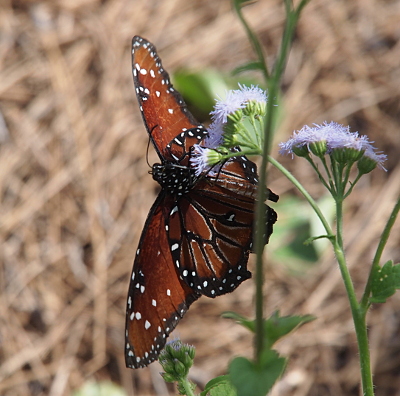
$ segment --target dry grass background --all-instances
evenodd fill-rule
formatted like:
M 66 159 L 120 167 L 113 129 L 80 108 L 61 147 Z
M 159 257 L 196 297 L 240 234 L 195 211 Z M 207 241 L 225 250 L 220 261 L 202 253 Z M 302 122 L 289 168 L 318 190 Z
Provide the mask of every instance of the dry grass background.
M 212 67 L 227 72 L 251 56 L 251 48 L 227 1 L 187 0 L 60 0 L 56 1 L 4 0 L 0 1 L 0 296 L 0 395 L 69 395 L 86 381 L 110 379 L 122 385 L 130 395 L 164 395 L 174 392 L 160 380 L 158 362 L 143 370 L 126 370 L 123 358 L 125 302 L 132 261 L 138 238 L 156 190 L 145 159 L 147 138 L 135 98 L 130 67 L 130 40 L 137 33 L 154 42 L 169 72 L 183 66 L 193 69 Z M 347 254 L 358 291 L 362 290 L 375 244 L 400 189 L 400 42 L 400 2 L 393 0 L 312 0 L 301 18 L 284 81 L 285 117 L 278 139 L 282 140 L 303 124 L 331 120 L 351 125 L 351 129 L 366 134 L 389 156 L 388 173 L 378 170 L 364 178 L 348 202 L 346 238 Z M 358 362 L 353 328 L 338 270 L 329 251 L 306 279 L 289 276 L 278 262 L 268 267 L 266 286 L 267 315 L 279 307 L 282 314 L 314 314 L 319 318 L 278 343 L 278 349 L 291 358 L 286 373 L 272 395 L 358 395 Z M 179 336 L 197 347 L 197 362 L 191 374 L 201 387 L 213 376 L 224 373 L 228 359 L 237 354 L 251 355 L 251 340 L 242 328 L 218 317 L 224 309 L 252 315 L 253 285 L 248 280 L 233 294 L 212 300 L 204 298 L 195 304 L 178 327 Z M 368 318 L 377 396 L 400 395 L 400 293 L 384 305 L 374 306 Z M 245 9 L 273 62 L 282 27 L 283 14 L 280 0 L 264 0 Z M 309 180 L 308 187 L 315 197 L 325 194 L 304 161 L 283 159 L 301 180 Z M 281 175 L 271 172 L 270 187 L 282 196 L 296 193 Z M 383 258 L 400 259 L 398 222 Z M 150 152 L 150 163 L 157 158 Z

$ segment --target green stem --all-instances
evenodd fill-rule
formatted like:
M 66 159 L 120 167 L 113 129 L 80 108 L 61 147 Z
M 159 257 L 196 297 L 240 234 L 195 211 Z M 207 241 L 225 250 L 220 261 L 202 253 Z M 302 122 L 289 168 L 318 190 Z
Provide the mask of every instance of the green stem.
M 234 8 L 241 22 L 244 27 L 247 34 L 248 38 L 252 45 L 253 49 L 256 54 L 258 59 L 259 65 L 264 75 L 265 82 L 269 80 L 269 73 L 265 61 L 264 56 L 261 45 L 257 37 L 252 30 L 245 19 L 243 15 L 242 10 L 243 5 L 242 1 L 234 0 L 233 2 Z
M 193 391 L 192 383 L 189 381 L 187 377 L 183 377 L 185 378 L 179 380 L 179 385 L 184 389 L 185 393 L 186 396 L 195 396 L 194 392 Z
M 343 200 L 344 199 L 346 199 L 351 193 L 354 187 L 358 181 L 359 181 L 363 174 L 359 172 L 356 178 L 351 184 L 351 185 L 349 189 L 344 196 Z
M 346 167 L 345 175 L 343 181 L 343 191 L 346 191 L 346 188 L 349 181 L 350 173 L 352 167 L 354 163 L 349 163 Z M 347 194 L 345 196 L 344 194 L 343 201 L 346 198 Z
M 272 157 L 268 156 L 268 161 L 280 171 L 285 177 L 289 179 L 294 186 L 300 191 L 312 207 L 319 218 L 324 227 L 329 238 L 333 238 L 334 236 L 333 232 L 328 222 L 322 213 L 320 209 L 315 201 L 296 178 L 281 164 L 276 160 Z
M 328 185 L 319 170 L 317 166 L 312 159 L 313 158 L 309 155 L 303 158 L 305 158 L 313 168 L 317 174 L 319 178 L 319 179 L 323 184 L 332 194 L 333 195 L 334 189 L 333 182 L 332 184 L 331 177 L 329 171 L 327 171 L 329 182 L 330 184 Z
M 335 184 L 332 179 L 332 175 L 326 162 L 325 157 L 320 158 L 322 163 L 327 174 L 330 187 L 331 188 L 327 187 L 328 189 L 334 197 L 336 195 L 336 191 Z M 322 180 L 325 185 L 325 181 L 320 174 L 318 170 L 318 175 L 319 175 L 321 182 Z
M 385 227 L 379 242 L 373 261 L 363 296 L 361 300 L 361 308 L 365 313 L 369 306 L 369 298 L 371 293 L 372 281 L 372 276 L 375 268 L 379 266 L 382 254 L 386 244 L 391 232 L 393 226 L 399 213 L 400 207 L 400 197 L 399 197 L 394 207 Z
M 344 283 L 346 291 L 349 301 L 356 333 L 359 354 L 361 374 L 362 386 L 364 396 L 373 396 L 374 394 L 370 360 L 370 356 L 368 338 L 366 323 L 366 312 L 362 311 L 356 297 L 354 288 L 346 262 L 344 254 L 343 241 L 343 195 L 336 198 L 337 232 L 337 236 L 334 245 L 334 249 Z

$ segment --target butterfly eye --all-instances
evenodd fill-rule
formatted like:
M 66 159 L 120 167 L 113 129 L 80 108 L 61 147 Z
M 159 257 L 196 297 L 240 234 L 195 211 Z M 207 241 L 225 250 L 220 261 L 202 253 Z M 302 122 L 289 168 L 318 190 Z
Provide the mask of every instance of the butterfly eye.
M 127 367 L 135 368 L 144 367 L 156 360 L 168 337 L 193 302 L 202 295 L 212 298 L 231 292 L 252 275 L 247 269 L 247 262 L 252 246 L 252 234 L 255 200 L 257 192 L 257 166 L 245 157 L 238 155 L 208 174 L 196 177 L 189 163 L 194 144 L 201 144 L 207 135 L 207 130 L 195 120 L 188 110 L 181 96 L 172 86 L 168 74 L 163 68 L 154 46 L 142 37 L 134 36 L 132 43 L 132 67 L 135 90 L 146 129 L 161 163 L 153 165 L 151 175 L 161 185 L 161 190 L 148 215 L 137 249 L 128 294 L 126 317 L 126 331 L 125 358 Z M 272 227 L 276 219 L 276 213 L 268 207 L 268 222 L 266 228 L 266 241 L 272 232 Z M 275 201 L 278 197 L 271 192 L 270 198 Z

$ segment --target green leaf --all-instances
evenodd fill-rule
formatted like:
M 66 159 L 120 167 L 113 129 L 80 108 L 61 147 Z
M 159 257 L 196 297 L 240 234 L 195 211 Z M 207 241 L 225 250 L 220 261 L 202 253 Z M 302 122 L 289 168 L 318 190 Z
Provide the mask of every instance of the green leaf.
M 372 280 L 371 291 L 372 295 L 370 298 L 370 303 L 384 303 L 391 296 L 395 293 L 396 289 L 400 289 L 400 264 L 393 265 L 393 261 L 390 260 L 384 264 L 383 267 L 376 267 L 372 275 Z
M 229 380 L 229 375 L 224 375 L 215 378 L 209 381 L 206 385 L 204 391 L 199 394 L 202 396 L 208 396 L 206 395 L 215 396 L 237 396 L 236 390 L 233 386 Z
M 262 363 L 258 365 L 251 361 L 243 357 L 236 358 L 229 364 L 229 377 L 233 385 L 236 387 L 238 396 L 265 396 L 271 389 L 277 380 L 282 374 L 286 365 L 286 359 L 279 356 L 277 352 L 269 349 L 263 356 Z
M 315 319 L 315 317 L 311 315 L 297 316 L 289 316 L 279 317 L 279 311 L 275 311 L 268 319 L 264 320 L 264 336 L 266 348 L 270 348 L 275 342 L 296 328 Z M 255 334 L 255 320 L 250 320 L 234 312 L 229 311 L 222 314 L 222 317 L 232 319 Z
M 274 312 L 270 318 L 266 320 L 264 326 L 264 330 L 266 342 L 266 346 L 269 347 L 273 345 L 276 341 L 283 337 L 296 328 L 304 324 L 316 319 L 313 315 L 293 316 L 289 316 L 279 317 L 279 311 Z
M 188 103 L 192 104 L 195 108 L 194 110 L 202 112 L 201 116 L 208 118 L 208 114 L 212 109 L 215 102 L 214 98 L 219 95 L 222 97 L 229 88 L 222 74 L 211 70 L 207 69 L 200 72 L 191 72 L 183 70 L 175 73 L 173 77 L 174 83 L 176 87 Z
M 250 320 L 234 312 L 230 311 L 226 311 L 221 315 L 223 318 L 232 319 L 234 320 L 241 325 L 249 330 L 254 333 L 255 331 L 255 322 L 254 320 Z
M 232 71 L 232 75 L 237 75 L 246 71 L 261 70 L 263 70 L 263 67 L 261 63 L 257 61 L 252 61 L 254 62 L 249 62 L 243 65 L 237 67 Z

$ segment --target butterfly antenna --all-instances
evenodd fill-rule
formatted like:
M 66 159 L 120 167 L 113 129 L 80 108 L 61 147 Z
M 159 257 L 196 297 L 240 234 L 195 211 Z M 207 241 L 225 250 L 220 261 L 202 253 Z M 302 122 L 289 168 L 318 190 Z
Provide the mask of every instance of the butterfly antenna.
M 148 155 L 149 157 L 149 150 L 150 142 L 151 140 L 149 136 L 146 152 L 146 161 L 149 167 L 152 168 L 152 167 L 149 162 Z

